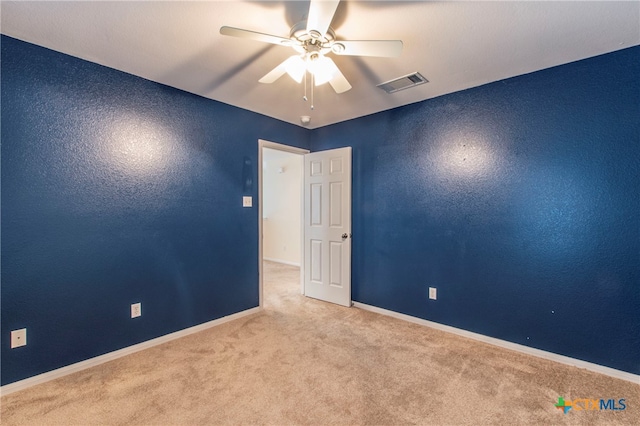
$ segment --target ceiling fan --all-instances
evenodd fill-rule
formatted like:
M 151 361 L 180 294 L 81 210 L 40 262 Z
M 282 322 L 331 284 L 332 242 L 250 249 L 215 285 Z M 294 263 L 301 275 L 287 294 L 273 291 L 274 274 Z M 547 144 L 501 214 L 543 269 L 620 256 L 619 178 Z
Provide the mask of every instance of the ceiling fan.
M 250 39 L 293 48 L 297 53 L 287 59 L 260 79 L 260 83 L 273 83 L 286 73 L 299 83 L 308 71 L 316 86 L 328 82 L 337 93 L 347 92 L 352 87 L 333 60 L 326 55 L 330 53 L 338 55 L 387 57 L 400 56 L 404 44 L 399 40 L 360 40 L 356 41 L 338 40 L 334 31 L 330 26 L 340 0 L 311 0 L 307 19 L 299 22 L 292 27 L 288 38 L 271 35 L 248 30 L 224 26 L 220 28 L 220 33 L 224 35 Z

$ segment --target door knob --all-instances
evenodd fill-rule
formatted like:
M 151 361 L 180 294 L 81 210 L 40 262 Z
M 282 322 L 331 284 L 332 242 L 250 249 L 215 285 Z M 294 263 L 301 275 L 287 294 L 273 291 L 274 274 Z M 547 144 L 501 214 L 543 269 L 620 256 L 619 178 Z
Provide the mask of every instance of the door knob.
M 346 240 L 348 238 L 348 234 L 347 233 L 343 233 L 342 236 L 342 240 Z

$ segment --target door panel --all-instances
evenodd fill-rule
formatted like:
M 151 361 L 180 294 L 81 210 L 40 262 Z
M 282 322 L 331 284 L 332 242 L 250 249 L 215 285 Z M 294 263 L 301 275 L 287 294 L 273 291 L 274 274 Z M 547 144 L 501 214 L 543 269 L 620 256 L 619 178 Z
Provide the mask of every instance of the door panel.
M 330 227 L 343 227 L 342 218 L 342 192 L 343 182 L 331 182 L 330 185 Z
M 317 183 L 310 185 L 311 196 L 309 213 L 310 211 L 310 222 L 312 226 L 322 226 L 322 185 Z
M 322 241 L 316 240 L 311 240 L 310 251 L 311 259 L 311 263 L 310 267 L 311 273 L 310 279 L 315 283 L 322 283 Z
M 305 259 L 305 295 L 345 306 L 351 306 L 351 147 L 313 153 L 305 155 L 305 168 L 304 193 L 306 214 L 304 227 Z
M 336 287 L 342 287 L 342 260 L 343 252 L 342 248 L 344 243 L 339 243 L 331 242 L 330 251 L 330 285 Z

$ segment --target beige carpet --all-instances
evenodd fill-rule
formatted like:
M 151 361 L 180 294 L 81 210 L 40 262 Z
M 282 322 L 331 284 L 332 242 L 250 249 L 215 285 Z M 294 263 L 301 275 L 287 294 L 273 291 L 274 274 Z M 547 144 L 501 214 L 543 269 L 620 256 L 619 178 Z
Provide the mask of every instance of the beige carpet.
M 150 425 L 261 424 L 284 425 L 304 424 L 381 425 L 429 424 L 473 425 L 490 424 L 632 424 L 640 419 L 640 389 L 639 385 L 532 357 L 424 327 L 353 308 L 345 308 L 303 297 L 299 293 L 298 268 L 265 262 L 265 311 L 1 398 L 2 424 L 88 425 L 94 424 Z M 553 406 L 560 395 L 567 399 L 584 398 L 626 398 L 626 411 L 571 411 L 565 414 Z

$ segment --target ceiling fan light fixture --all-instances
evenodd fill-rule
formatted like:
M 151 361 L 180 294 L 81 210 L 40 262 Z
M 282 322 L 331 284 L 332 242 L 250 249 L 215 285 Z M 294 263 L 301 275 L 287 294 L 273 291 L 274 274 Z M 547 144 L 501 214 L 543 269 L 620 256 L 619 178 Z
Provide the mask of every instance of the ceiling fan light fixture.
M 287 60 L 285 64 L 285 69 L 289 76 L 293 79 L 298 83 L 300 83 L 306 71 L 306 65 L 304 60 L 299 56 L 294 55 Z
M 332 80 L 338 70 L 334 62 L 330 59 L 322 55 L 314 55 L 309 57 L 309 59 L 307 63 L 309 72 L 313 74 L 315 83 L 316 87 L 317 86 L 324 84 Z

